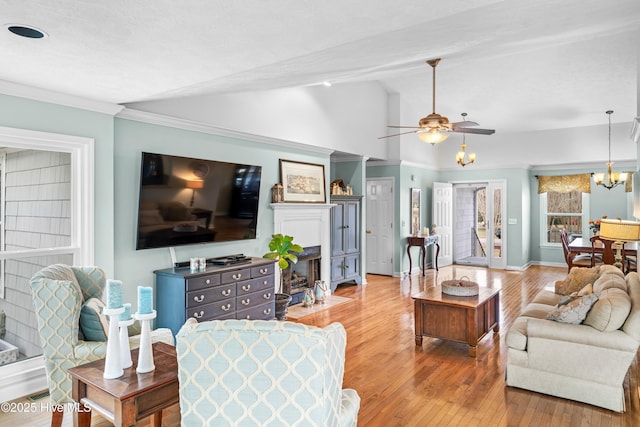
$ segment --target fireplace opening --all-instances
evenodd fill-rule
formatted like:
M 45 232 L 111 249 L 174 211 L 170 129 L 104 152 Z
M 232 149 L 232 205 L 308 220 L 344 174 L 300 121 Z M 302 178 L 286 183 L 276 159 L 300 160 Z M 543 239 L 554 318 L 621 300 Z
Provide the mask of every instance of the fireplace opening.
M 292 296 L 292 300 L 290 305 L 301 304 L 304 294 L 305 288 L 313 288 L 315 281 L 321 279 L 320 275 L 321 246 L 317 245 L 303 248 L 303 252 L 297 254 L 298 260 L 297 264 L 290 264 L 288 268 L 283 271 L 283 292 Z

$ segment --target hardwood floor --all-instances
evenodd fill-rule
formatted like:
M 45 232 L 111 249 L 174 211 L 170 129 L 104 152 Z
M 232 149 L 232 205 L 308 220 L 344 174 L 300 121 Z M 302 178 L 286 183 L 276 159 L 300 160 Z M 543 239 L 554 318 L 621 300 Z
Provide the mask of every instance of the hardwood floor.
M 362 399 L 358 422 L 360 426 L 559 426 L 640 426 L 639 368 L 636 358 L 624 382 L 627 412 L 621 414 L 576 402 L 508 387 L 504 383 L 504 367 L 506 363 L 506 346 L 504 342 L 506 332 L 520 312 L 540 289 L 566 276 L 566 269 L 534 266 L 523 272 L 506 271 L 464 266 L 452 266 L 428 271 L 425 277 L 415 275 L 402 279 L 369 275 L 367 286 L 344 285 L 339 287 L 336 294 L 353 300 L 296 320 L 303 323 L 324 326 L 332 322 L 341 322 L 348 331 L 344 387 L 356 389 Z M 425 337 L 421 347 L 416 347 L 414 337 L 413 294 L 442 281 L 466 276 L 484 286 L 501 289 L 500 334 L 490 333 L 479 343 L 476 359 L 469 357 L 467 345 Z M 9 414 L 0 414 L 0 427 L 22 425 L 47 426 L 49 414 L 45 413 L 26 422 L 24 416 L 11 419 Z M 163 425 L 179 426 L 179 410 L 176 406 L 165 412 Z M 111 425 L 99 416 L 94 416 L 92 425 L 101 427 Z M 70 417 L 65 417 L 65 426 L 72 426 Z

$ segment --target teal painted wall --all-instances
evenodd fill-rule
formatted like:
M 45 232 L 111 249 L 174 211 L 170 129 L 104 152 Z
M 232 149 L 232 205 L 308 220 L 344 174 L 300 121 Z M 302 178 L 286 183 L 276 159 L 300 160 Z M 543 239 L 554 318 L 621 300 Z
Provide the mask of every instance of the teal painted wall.
M 0 94 L 0 126 L 90 138 L 94 139 L 95 161 L 95 180 L 94 184 L 95 194 L 94 210 L 95 214 L 95 264 L 101 266 L 111 277 L 115 272 L 114 255 L 114 159 L 113 136 L 113 119 L 111 115 L 98 113 L 70 107 Z
M 115 167 L 118 172 L 115 177 L 115 227 L 115 252 L 116 276 L 128 284 L 124 298 L 135 299 L 135 290 L 138 285 L 152 286 L 154 282 L 153 270 L 171 267 L 169 248 L 135 250 L 136 223 L 138 204 L 139 172 L 142 151 L 230 162 L 240 162 L 262 166 L 257 239 L 241 241 L 175 247 L 177 261 L 184 261 L 194 256 L 212 257 L 238 253 L 260 257 L 267 251 L 273 228 L 273 212 L 271 208 L 271 186 L 280 181 L 279 170 L 279 159 L 283 158 L 325 165 L 325 172 L 329 169 L 329 155 L 310 154 L 301 150 L 284 149 L 266 144 L 122 119 L 115 119 Z

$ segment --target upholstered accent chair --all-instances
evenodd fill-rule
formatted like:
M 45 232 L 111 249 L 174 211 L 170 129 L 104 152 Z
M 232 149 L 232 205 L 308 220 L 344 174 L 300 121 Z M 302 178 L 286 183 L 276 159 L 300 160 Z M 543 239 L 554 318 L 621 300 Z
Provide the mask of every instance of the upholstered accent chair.
M 177 335 L 178 372 L 180 387 L 181 426 L 198 427 L 205 425 L 226 426 L 356 426 L 360 398 L 354 389 L 342 389 L 346 340 L 346 331 L 340 323 L 334 323 L 321 328 L 291 322 L 254 320 L 216 320 L 199 323 L 191 317 L 183 326 Z
M 79 330 L 79 318 L 83 303 L 91 298 L 101 298 L 106 282 L 105 272 L 97 267 L 77 267 L 60 264 L 55 264 L 42 269 L 31 278 L 30 283 L 42 346 L 50 396 L 52 404 L 62 404 L 73 401 L 72 396 L 71 378 L 67 372 L 69 368 L 105 357 L 107 345 L 106 341 L 85 341 Z M 169 329 L 159 329 L 152 331 L 152 342 L 161 341 L 173 345 L 173 335 Z M 61 424 L 63 413 L 55 410 L 52 414 L 52 426 Z M 136 349 L 139 345 L 140 335 L 132 335 L 130 339 L 130 347 Z M 135 334 L 140 331 L 132 328 L 128 333 Z

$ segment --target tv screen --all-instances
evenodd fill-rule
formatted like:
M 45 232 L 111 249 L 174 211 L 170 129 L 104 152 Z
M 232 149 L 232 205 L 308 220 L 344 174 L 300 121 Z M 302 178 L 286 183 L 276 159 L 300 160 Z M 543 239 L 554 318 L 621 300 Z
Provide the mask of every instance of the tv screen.
M 141 160 L 139 202 L 136 250 L 203 243 L 224 242 L 256 238 L 261 171 L 261 166 L 250 165 L 143 152 Z

